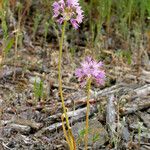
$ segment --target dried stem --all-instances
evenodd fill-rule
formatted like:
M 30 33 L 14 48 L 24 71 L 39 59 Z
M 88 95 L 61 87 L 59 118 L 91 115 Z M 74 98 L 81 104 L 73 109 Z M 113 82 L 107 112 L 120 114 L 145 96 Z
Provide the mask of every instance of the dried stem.
M 89 78 L 87 82 L 87 105 L 86 118 L 86 123 L 85 136 L 85 150 L 87 150 L 88 142 L 88 137 L 89 123 L 89 116 L 90 106 L 89 99 L 90 101 L 90 96 L 91 82 L 91 78 Z
M 70 126 L 68 117 L 64 101 L 63 93 L 62 88 L 62 83 L 61 68 L 62 52 L 63 42 L 64 40 L 65 30 L 67 22 L 66 20 L 63 25 L 62 31 L 62 35 L 60 41 L 59 57 L 58 68 L 58 72 L 59 88 L 60 96 L 62 104 L 63 110 L 64 115 L 66 120 L 66 124 L 68 129 L 68 136 L 67 134 L 68 138 L 66 140 L 68 141 L 69 138 L 69 147 L 73 148 L 70 150 L 75 150 L 76 148 L 75 140 L 74 139 L 71 128 Z M 66 136 L 66 133 L 65 134 Z

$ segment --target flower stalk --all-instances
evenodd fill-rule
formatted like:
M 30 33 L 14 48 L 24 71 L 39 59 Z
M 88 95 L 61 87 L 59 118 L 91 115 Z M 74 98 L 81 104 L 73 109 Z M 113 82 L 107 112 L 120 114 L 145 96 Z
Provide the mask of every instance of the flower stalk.
M 59 92 L 62 104 L 63 111 L 66 122 L 66 125 L 68 129 L 68 135 L 64 126 L 64 119 L 62 119 L 63 125 L 63 129 L 65 137 L 68 143 L 71 150 L 75 150 L 76 148 L 75 140 L 74 139 L 71 128 L 70 126 L 68 117 L 66 109 L 63 95 L 62 84 L 62 80 L 61 69 L 62 53 L 63 44 L 65 32 L 65 28 L 66 28 L 67 21 L 64 21 L 63 27 L 62 30 L 62 35 L 60 40 L 59 53 L 59 57 L 58 68 L 58 72 L 59 88 Z
M 85 134 L 84 138 L 85 146 L 85 150 L 89 149 L 88 148 L 88 138 L 89 124 L 89 120 L 90 104 L 89 102 L 90 98 L 90 94 L 91 84 L 94 80 L 94 83 L 97 83 L 97 85 L 103 85 L 105 80 L 105 71 L 103 69 L 103 63 L 100 61 L 98 62 L 94 60 L 94 59 L 90 57 L 86 57 L 84 61 L 82 62 L 81 63 L 81 67 L 77 69 L 76 68 L 75 74 L 78 78 L 78 80 L 79 80 L 82 87 L 85 86 L 86 86 L 87 90 L 87 102 L 86 119 Z
M 85 136 L 85 140 L 84 138 L 85 142 L 85 150 L 87 150 L 88 144 L 88 137 L 89 123 L 89 119 L 90 105 L 89 101 L 90 99 L 90 95 L 91 83 L 91 79 L 90 77 L 87 81 L 87 104 L 86 117 L 86 123 Z
M 82 23 L 83 17 L 83 11 L 80 6 L 78 0 L 57 0 L 59 1 L 54 1 L 53 5 L 53 17 L 56 21 L 57 23 L 62 24 L 63 24 L 62 33 L 61 40 L 60 38 L 59 45 L 59 54 L 58 71 L 59 88 L 59 92 L 62 104 L 63 111 L 62 118 L 62 125 L 64 133 L 66 140 L 68 143 L 70 150 L 76 150 L 76 145 L 74 137 L 72 133 L 71 127 L 70 126 L 68 117 L 64 101 L 63 93 L 62 88 L 62 81 L 61 70 L 62 52 L 64 38 L 65 32 L 65 30 L 67 22 L 70 22 L 75 30 L 79 28 L 79 24 Z M 65 119 L 67 128 L 67 130 L 66 130 L 64 122 L 64 118 Z

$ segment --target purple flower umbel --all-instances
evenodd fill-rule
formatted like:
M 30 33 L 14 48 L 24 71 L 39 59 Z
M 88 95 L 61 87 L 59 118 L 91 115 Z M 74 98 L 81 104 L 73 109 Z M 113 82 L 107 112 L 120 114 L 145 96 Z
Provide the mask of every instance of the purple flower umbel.
M 81 86 L 84 86 L 89 78 L 91 78 L 93 82 L 93 79 L 97 84 L 102 85 L 104 84 L 105 78 L 105 73 L 103 69 L 102 71 L 102 67 L 103 65 L 101 61 L 97 63 L 97 62 L 90 57 L 87 57 L 81 64 L 81 68 L 76 69 L 75 74 L 78 78 L 81 83 Z
M 83 18 L 83 14 L 82 14 L 83 12 L 81 8 L 81 6 L 79 6 L 79 4 L 78 0 L 60 0 L 57 2 L 55 1 L 52 6 L 53 6 L 54 15 L 53 16 L 56 20 L 58 23 L 62 24 L 65 20 L 67 21 L 71 20 L 70 21 L 72 25 L 75 29 L 78 29 L 80 23 L 82 22 Z

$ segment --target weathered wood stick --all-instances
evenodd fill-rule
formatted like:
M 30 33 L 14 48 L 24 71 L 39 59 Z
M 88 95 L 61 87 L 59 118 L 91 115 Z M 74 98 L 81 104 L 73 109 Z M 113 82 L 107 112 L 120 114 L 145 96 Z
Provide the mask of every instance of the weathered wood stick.
M 85 118 L 86 114 L 86 108 L 87 107 L 83 108 L 73 111 L 67 113 L 71 124 L 73 124 L 77 122 L 78 121 L 80 121 Z M 46 132 L 51 132 L 58 131 L 56 130 L 62 128 L 62 123 L 60 122 L 56 123 L 55 123 L 45 128 L 43 128 L 38 132 L 34 135 L 37 136 L 38 136 Z M 97 112 L 97 108 L 96 105 L 92 105 L 94 106 L 90 106 L 90 112 L 89 116 L 90 116 L 95 113 Z M 48 118 L 46 119 L 52 119 L 58 117 L 58 116 L 61 117 L 60 115 L 62 114 L 59 114 L 51 116 Z
M 121 112 L 121 116 L 123 116 L 129 114 L 135 113 L 136 111 L 140 111 L 141 110 L 150 108 L 150 102 L 145 102 L 147 103 L 139 104 L 132 104 L 132 107 L 128 107 L 127 109 L 127 107 L 122 109 L 124 110 Z

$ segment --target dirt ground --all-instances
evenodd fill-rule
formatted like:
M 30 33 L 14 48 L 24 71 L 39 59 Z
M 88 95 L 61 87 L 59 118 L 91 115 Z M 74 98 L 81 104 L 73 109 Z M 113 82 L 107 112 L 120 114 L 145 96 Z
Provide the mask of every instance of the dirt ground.
M 0 113 L 1 117 L 0 126 L 0 150 L 11 150 L 67 150 L 68 148 L 62 130 L 61 116 L 62 110 L 61 103 L 58 92 L 57 70 L 58 58 L 58 48 L 53 45 L 46 45 L 44 48 L 40 46 L 26 47 L 19 50 L 16 66 L 12 65 L 13 59 L 13 55 L 10 55 L 5 61 L 0 73 Z M 89 136 L 89 149 L 102 150 L 112 149 L 123 150 L 129 149 L 150 150 L 150 70 L 141 67 L 141 65 L 138 70 L 134 65 L 120 65 L 118 60 L 114 60 L 109 56 L 110 60 L 115 62 L 105 64 L 106 74 L 107 78 L 105 86 L 99 87 L 93 84 L 91 89 L 90 110 L 90 127 L 92 130 Z M 84 50 L 81 47 L 74 57 L 68 53 L 66 48 L 64 51 L 63 56 L 62 74 L 63 76 L 63 90 L 65 98 L 65 103 L 68 109 L 68 113 L 71 124 L 79 149 L 84 149 L 82 129 L 84 129 L 86 106 L 86 90 L 80 87 L 78 82 L 74 74 L 75 69 L 79 64 L 83 57 Z M 42 97 L 37 97 L 35 94 L 35 79 L 37 84 L 43 82 L 42 86 L 43 90 Z M 16 74 L 14 78 L 14 70 Z

